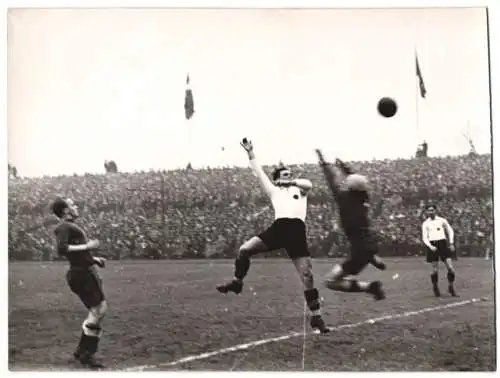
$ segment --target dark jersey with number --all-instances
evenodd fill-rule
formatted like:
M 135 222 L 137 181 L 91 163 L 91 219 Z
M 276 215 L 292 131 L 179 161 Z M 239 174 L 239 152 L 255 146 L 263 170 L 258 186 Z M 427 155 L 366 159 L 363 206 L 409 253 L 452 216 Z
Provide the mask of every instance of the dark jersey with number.
M 340 221 L 347 237 L 357 237 L 361 234 L 369 230 L 370 225 L 369 220 L 369 197 L 367 191 L 344 190 L 340 190 L 336 197 L 339 209 Z
M 91 251 L 71 252 L 68 251 L 68 245 L 83 245 L 89 242 L 83 229 L 74 223 L 69 221 L 63 221 L 54 230 L 56 237 L 58 254 L 67 258 L 71 268 L 88 268 L 95 264 Z

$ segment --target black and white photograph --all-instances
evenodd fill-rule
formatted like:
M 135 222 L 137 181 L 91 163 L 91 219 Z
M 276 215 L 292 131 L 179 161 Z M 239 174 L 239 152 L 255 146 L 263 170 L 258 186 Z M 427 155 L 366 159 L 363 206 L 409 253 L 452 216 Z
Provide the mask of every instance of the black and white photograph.
M 8 303 L 8 367 L 9 371 L 215 372 L 495 372 L 496 359 L 493 134 L 492 96 L 490 38 L 491 11 L 485 6 L 398 8 L 209 8 L 85 8 L 41 7 L 35 8 L 10 7 L 6 12 L 8 213 L 6 232 Z

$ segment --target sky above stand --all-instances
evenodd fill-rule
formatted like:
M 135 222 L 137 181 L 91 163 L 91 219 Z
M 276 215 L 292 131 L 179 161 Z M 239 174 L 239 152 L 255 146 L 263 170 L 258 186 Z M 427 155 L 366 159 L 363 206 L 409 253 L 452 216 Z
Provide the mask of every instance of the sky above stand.
M 485 9 L 443 9 L 358 10 L 33 10 L 10 10 L 8 17 L 8 109 L 9 161 L 16 166 L 22 176 L 53 175 L 104 171 L 104 160 L 113 158 L 124 171 L 185 167 L 188 161 L 195 166 L 248 165 L 246 155 L 238 144 L 242 137 L 254 140 L 256 156 L 265 164 L 315 162 L 314 148 L 322 148 L 328 157 L 358 160 L 411 157 L 422 139 L 428 140 L 430 156 L 465 154 L 470 148 L 463 133 L 470 134 L 479 153 L 490 152 L 489 93 L 486 16 Z M 390 119 L 382 118 L 376 111 L 377 101 L 385 95 L 396 99 L 399 106 L 397 115 Z M 186 121 L 183 108 L 186 75 L 189 71 L 196 112 L 192 120 Z M 427 99 L 418 97 L 415 70 L 415 50 L 418 56 L 427 91 Z

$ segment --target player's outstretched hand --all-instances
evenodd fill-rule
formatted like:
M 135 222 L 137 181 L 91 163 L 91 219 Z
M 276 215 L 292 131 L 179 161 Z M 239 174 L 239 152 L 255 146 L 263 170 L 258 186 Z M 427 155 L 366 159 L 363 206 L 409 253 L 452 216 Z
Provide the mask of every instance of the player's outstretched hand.
M 94 257 L 94 260 L 97 266 L 98 265 L 100 268 L 104 268 L 105 267 L 106 259 L 102 257 Z
M 253 145 L 251 141 L 246 138 L 243 138 L 240 144 L 247 152 L 249 152 L 253 151 Z
M 321 165 L 325 165 L 327 164 L 325 160 L 321 150 L 320 149 L 316 149 L 315 152 L 317 153 L 320 164 Z

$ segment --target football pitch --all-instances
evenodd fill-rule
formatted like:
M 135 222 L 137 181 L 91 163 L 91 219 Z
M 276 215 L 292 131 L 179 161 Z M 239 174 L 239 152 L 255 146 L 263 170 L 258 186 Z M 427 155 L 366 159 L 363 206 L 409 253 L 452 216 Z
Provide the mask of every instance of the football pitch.
M 321 287 L 322 278 L 338 260 L 314 260 L 314 271 L 323 301 L 324 319 L 335 331 L 325 335 L 312 334 L 307 319 L 304 336 L 304 301 L 302 287 L 292 264 L 289 260 L 253 259 L 242 295 L 222 295 L 215 290 L 216 285 L 233 276 L 233 262 L 228 260 L 213 260 L 109 261 L 106 268 L 101 270 L 109 306 L 109 310 L 103 324 L 104 332 L 99 354 L 108 369 L 140 371 L 171 370 L 278 371 L 444 371 L 496 371 L 494 287 L 492 262 L 483 259 L 465 258 L 456 261 L 458 299 L 447 295 L 446 271 L 443 265 L 440 269 L 441 298 L 434 298 L 430 285 L 430 267 L 420 258 L 387 259 L 388 270 L 382 273 L 370 266 L 360 276 L 368 280 L 379 279 L 384 283 L 387 299 L 378 303 L 366 294 L 335 293 Z M 70 359 L 78 340 L 86 310 L 65 283 L 66 264 L 45 262 L 9 263 L 9 366 L 11 370 L 72 370 L 80 367 Z

